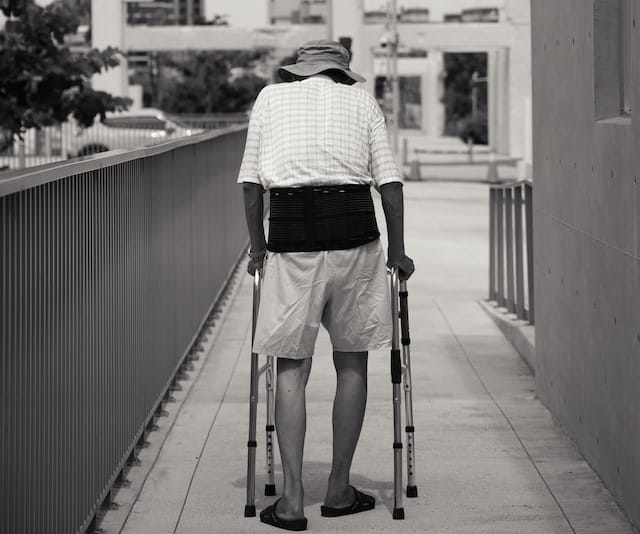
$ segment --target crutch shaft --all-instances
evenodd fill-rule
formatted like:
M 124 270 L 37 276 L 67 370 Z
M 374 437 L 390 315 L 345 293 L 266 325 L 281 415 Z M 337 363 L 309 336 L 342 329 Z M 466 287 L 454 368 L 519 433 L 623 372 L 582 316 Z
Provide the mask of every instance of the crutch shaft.
M 405 397 L 405 413 L 406 425 L 405 429 L 407 436 L 407 497 L 417 497 L 417 488 L 415 476 L 415 446 L 412 395 L 411 361 L 410 354 L 410 341 L 409 322 L 407 281 L 401 281 L 399 285 L 399 297 L 401 337 L 403 361 L 403 377 Z
M 272 496 L 276 494 L 274 471 L 273 440 L 273 433 L 275 429 L 274 422 L 274 402 L 273 373 L 273 362 L 274 358 L 271 356 L 267 356 L 267 367 L 265 375 L 267 404 L 266 409 L 266 424 L 265 428 L 266 434 L 266 470 L 267 480 L 265 486 L 265 496 Z
M 247 447 L 247 500 L 244 512 L 245 517 L 252 517 L 256 515 L 255 502 L 255 486 L 256 452 L 257 445 L 256 436 L 258 392 L 259 369 L 258 371 L 258 355 L 252 351 L 251 356 L 250 399 L 249 429 Z M 252 333 L 251 338 L 252 344 L 254 339 L 260 296 L 260 274 L 257 270 L 254 277 L 253 294 Z
M 402 504 L 402 455 L 401 400 L 402 365 L 399 343 L 398 312 L 398 273 L 396 268 L 392 268 L 390 284 L 391 302 L 392 326 L 392 343 L 390 365 L 393 396 L 393 422 L 394 440 L 393 444 L 394 460 L 394 502 L 393 519 L 404 519 L 404 510 Z
M 256 459 L 256 449 L 257 445 L 256 438 L 257 410 L 257 405 L 258 397 L 257 392 L 258 370 L 258 355 L 252 352 L 251 359 L 250 396 L 249 433 L 247 448 L 247 501 L 245 507 L 245 517 L 252 517 L 256 515 L 255 506 L 255 481 Z

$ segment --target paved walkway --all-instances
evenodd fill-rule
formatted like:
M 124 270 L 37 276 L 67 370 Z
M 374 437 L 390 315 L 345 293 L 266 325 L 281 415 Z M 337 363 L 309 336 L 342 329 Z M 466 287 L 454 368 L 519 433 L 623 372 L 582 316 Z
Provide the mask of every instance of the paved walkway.
M 487 186 L 468 184 L 407 183 L 407 249 L 416 261 L 417 273 L 409 282 L 419 498 L 405 500 L 406 520 L 392 521 L 392 459 L 391 390 L 387 352 L 370 354 L 370 388 L 367 415 L 353 467 L 353 484 L 375 495 L 379 504 L 374 511 L 340 519 L 322 518 L 319 512 L 330 464 L 330 417 L 334 378 L 327 335 L 320 335 L 308 390 L 308 427 L 305 456 L 306 513 L 312 533 L 419 532 L 465 534 L 541 534 L 546 533 L 631 534 L 633 530 L 570 440 L 554 424 L 548 411 L 535 399 L 533 375 L 478 304 L 485 294 L 487 283 Z M 108 513 L 102 526 L 105 533 L 275 533 L 256 518 L 244 518 L 251 289 L 251 278 L 238 274 L 235 293 L 209 338 L 207 355 L 200 360 L 167 418 L 160 419 L 160 430 L 150 436 L 151 445 L 141 453 L 142 465 L 130 471 L 131 486 L 118 492 L 119 510 Z M 264 438 L 259 434 L 259 469 L 263 464 Z M 274 500 L 258 494 L 257 505 L 260 509 Z M 257 489 L 264 487 L 264 477 L 260 468 Z M 257 428 L 264 428 L 264 409 Z M 276 481 L 280 489 L 280 471 Z

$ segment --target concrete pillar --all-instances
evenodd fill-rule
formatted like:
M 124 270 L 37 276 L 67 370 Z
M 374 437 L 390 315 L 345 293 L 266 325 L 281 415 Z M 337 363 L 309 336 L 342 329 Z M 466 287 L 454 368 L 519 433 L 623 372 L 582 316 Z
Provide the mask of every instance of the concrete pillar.
M 341 37 L 352 37 L 352 52 L 353 56 L 351 64 L 351 68 L 367 78 L 367 87 L 373 89 L 373 76 L 372 61 L 370 51 L 366 49 L 362 38 L 363 16 L 364 9 L 363 4 L 363 0 L 333 0 L 331 3 L 330 15 L 332 19 L 329 25 L 328 25 L 332 33 L 331 39 L 336 40 Z
M 489 145 L 493 151 L 503 154 L 509 154 L 509 95 L 508 48 L 500 48 L 488 52 L 488 111 Z
M 442 135 L 444 130 L 445 112 L 444 105 L 441 100 L 443 93 L 443 77 L 442 77 L 444 65 L 443 53 L 440 51 L 430 51 L 426 62 L 427 66 L 426 70 L 423 76 L 422 89 L 423 121 L 423 131 L 426 135 L 437 137 Z
M 124 34 L 126 19 L 126 3 L 122 0 L 92 0 L 91 22 L 92 32 L 92 46 L 99 49 L 103 49 L 110 46 L 125 50 Z M 126 56 L 120 56 L 120 65 L 92 77 L 92 85 L 94 89 L 105 91 L 115 96 L 128 96 L 128 69 Z

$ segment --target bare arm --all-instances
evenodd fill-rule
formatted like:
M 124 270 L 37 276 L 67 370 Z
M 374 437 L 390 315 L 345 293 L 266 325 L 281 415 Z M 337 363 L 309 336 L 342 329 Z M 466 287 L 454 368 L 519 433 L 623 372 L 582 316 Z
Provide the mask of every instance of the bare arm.
M 388 267 L 398 267 L 400 279 L 405 280 L 409 278 L 415 269 L 413 261 L 405 254 L 404 241 L 404 208 L 402 183 L 398 182 L 390 182 L 381 186 L 380 190 L 387 228 L 389 245 L 388 250 Z
M 251 246 L 250 247 L 250 259 L 248 267 L 248 272 L 253 275 L 256 269 L 261 270 L 266 250 L 266 242 L 264 228 L 264 204 L 263 195 L 264 191 L 261 185 L 248 182 L 244 182 L 243 189 L 245 211 Z

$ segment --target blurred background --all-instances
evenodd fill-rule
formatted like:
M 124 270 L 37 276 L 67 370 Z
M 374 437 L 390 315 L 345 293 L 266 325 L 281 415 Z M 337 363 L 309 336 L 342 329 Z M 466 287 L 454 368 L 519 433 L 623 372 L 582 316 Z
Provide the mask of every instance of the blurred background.
M 496 179 L 500 165 L 501 176 L 527 178 L 531 173 L 531 65 L 529 0 L 354 0 L 347 2 L 324 0 L 37 0 L 44 12 L 64 13 L 70 22 L 65 25 L 61 45 L 76 57 L 90 57 L 93 50 L 114 50 L 112 63 L 86 77 L 93 89 L 130 100 L 116 111 L 79 121 L 47 112 L 19 132 L 4 123 L 6 142 L 0 155 L 0 169 L 21 168 L 109 150 L 143 146 L 230 125 L 246 123 L 252 103 L 263 86 L 273 82 L 278 65 L 295 61 L 297 47 L 307 40 L 326 38 L 338 39 L 353 52 L 352 68 L 367 78 L 364 88 L 376 97 L 386 115 L 398 160 L 409 178 Z M 4 34 L 19 30 L 20 17 L 0 16 Z M 25 4 L 24 0 L 1 0 L 7 6 Z

